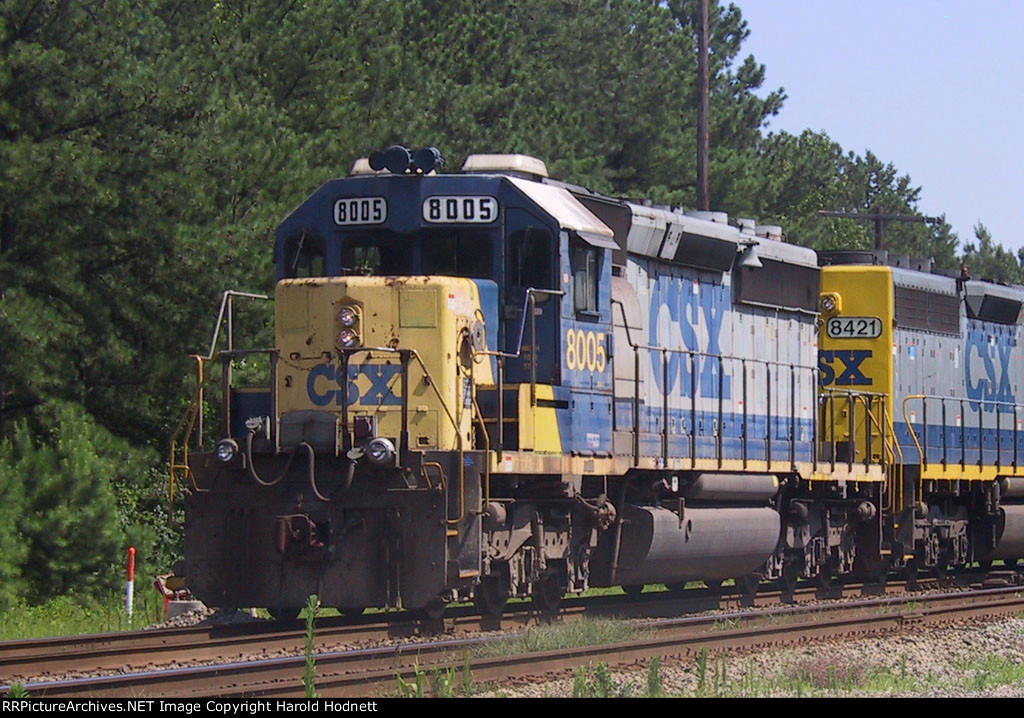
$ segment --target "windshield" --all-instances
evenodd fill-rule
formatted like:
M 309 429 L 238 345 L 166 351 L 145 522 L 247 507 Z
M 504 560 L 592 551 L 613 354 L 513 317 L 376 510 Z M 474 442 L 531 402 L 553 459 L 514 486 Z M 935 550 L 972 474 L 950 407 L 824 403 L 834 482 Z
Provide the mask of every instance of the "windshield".
M 341 275 L 391 276 L 410 275 L 440 275 L 479 278 L 492 278 L 494 274 L 492 240 L 486 232 L 455 230 L 400 235 L 390 232 L 359 233 L 348 236 L 342 240 Z

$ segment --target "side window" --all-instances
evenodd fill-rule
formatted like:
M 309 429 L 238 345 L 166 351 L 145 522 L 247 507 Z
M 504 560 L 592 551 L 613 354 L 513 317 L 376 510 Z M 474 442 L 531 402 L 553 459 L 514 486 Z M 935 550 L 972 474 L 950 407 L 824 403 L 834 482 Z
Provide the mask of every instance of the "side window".
M 313 239 L 305 235 L 289 243 L 286 260 L 286 276 L 294 278 L 323 277 L 326 272 L 326 266 L 323 243 L 317 239 Z
M 597 248 L 577 241 L 573 246 L 572 258 L 574 306 L 575 311 L 598 314 L 598 304 L 599 258 Z
M 515 289 L 525 289 L 529 288 L 548 289 L 552 288 L 552 271 L 553 257 L 551 236 L 545 229 L 529 228 L 524 230 L 517 230 L 508 237 L 508 287 Z

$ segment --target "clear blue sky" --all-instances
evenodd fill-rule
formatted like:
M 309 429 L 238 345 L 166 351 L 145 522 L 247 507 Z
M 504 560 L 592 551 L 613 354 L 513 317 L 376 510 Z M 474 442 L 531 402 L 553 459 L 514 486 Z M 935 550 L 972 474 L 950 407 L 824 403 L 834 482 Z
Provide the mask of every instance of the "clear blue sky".
M 788 97 L 779 115 L 770 120 L 769 130 L 823 130 L 846 149 L 862 154 L 868 149 L 912 178 L 914 185 L 922 187 L 920 210 L 929 215 L 945 214 L 962 241 L 973 240 L 973 227 L 980 219 L 989 229 L 995 241 L 1015 250 L 1024 245 L 1024 26 L 1024 0 L 986 0 L 979 2 L 940 0 L 732 0 L 739 6 L 751 32 L 742 51 L 766 66 L 765 91 L 783 86 Z

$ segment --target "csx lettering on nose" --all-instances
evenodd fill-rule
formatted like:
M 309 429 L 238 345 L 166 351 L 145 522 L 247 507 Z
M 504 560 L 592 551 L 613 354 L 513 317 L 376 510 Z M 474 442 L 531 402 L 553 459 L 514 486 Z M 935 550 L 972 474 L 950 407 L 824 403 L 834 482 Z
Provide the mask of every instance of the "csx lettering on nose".
M 860 367 L 863 362 L 872 356 L 872 350 L 821 350 L 819 356 L 820 384 L 825 385 L 834 384 L 838 386 L 859 386 L 870 385 L 874 382 L 865 375 Z M 834 365 L 838 360 L 838 366 Z

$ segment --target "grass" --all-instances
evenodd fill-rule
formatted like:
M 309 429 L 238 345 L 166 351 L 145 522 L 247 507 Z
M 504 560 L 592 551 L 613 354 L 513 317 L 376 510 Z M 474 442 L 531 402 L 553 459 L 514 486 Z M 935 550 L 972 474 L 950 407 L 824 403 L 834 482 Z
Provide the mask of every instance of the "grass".
M 103 600 L 93 599 L 81 599 L 71 596 L 57 597 L 39 605 L 18 604 L 0 613 L 0 640 L 11 640 L 121 631 L 148 626 L 163 621 L 163 598 L 154 591 L 145 591 L 142 584 L 137 582 L 135 598 L 132 624 L 128 624 L 123 594 L 112 594 Z
M 644 638 L 649 632 L 640 628 L 615 619 L 594 619 L 584 618 L 577 621 L 534 627 L 524 633 L 482 646 L 476 655 L 485 656 L 498 656 L 622 642 Z
M 417 663 L 414 668 L 414 674 L 411 680 L 406 681 L 400 674 L 396 675 L 397 686 L 395 695 L 399 697 L 412 698 L 434 697 L 439 698 L 471 697 L 479 688 L 474 681 L 471 669 L 470 658 L 467 654 L 461 673 L 453 667 L 445 669 L 435 668 L 432 672 L 428 673 L 421 669 Z
M 961 668 L 964 674 L 963 687 L 970 691 L 981 692 L 1000 686 L 1024 681 L 1024 665 L 1000 656 L 990 654 L 961 664 Z
M 606 663 L 602 662 L 595 667 L 580 667 L 574 672 L 573 691 L 573 698 L 624 698 L 633 697 L 633 687 L 631 683 L 618 681 L 613 676 Z
M 834 697 L 854 694 L 882 696 L 901 695 L 941 694 L 959 690 L 983 692 L 1002 686 L 1024 681 L 1024 665 L 1003 657 L 989 654 L 962 663 L 957 666 L 959 678 L 950 681 L 931 674 L 919 675 L 912 672 L 905 655 L 894 667 L 871 667 L 857 661 L 840 657 L 814 660 L 807 659 L 792 666 L 777 676 L 756 676 L 753 666 L 738 668 L 729 664 L 729 659 L 723 655 L 712 657 L 703 648 L 695 661 L 696 688 L 685 695 L 700 697 L 755 697 L 776 696 L 799 697 Z
M 319 598 L 315 595 L 311 595 L 307 601 L 305 621 L 305 643 L 304 647 L 305 667 L 303 678 L 305 697 L 315 699 L 320 697 L 316 687 L 316 676 L 315 624 L 320 607 Z
M 156 593 L 147 579 L 136 580 L 133 622 L 129 624 L 126 616 L 123 592 L 117 591 L 102 599 L 85 599 L 73 596 L 57 597 L 39 605 L 17 604 L 0 613 L 0 641 L 123 631 L 157 624 L 164 620 L 163 598 Z M 591 589 L 579 595 L 584 596 L 623 595 L 623 590 L 618 587 Z M 321 607 L 316 617 L 323 618 L 339 615 L 332 607 Z M 662 585 L 652 584 L 645 588 L 645 593 L 663 591 Z M 257 616 L 269 619 L 266 609 L 257 609 Z M 368 609 L 366 613 L 385 613 L 384 609 Z M 690 587 L 701 587 L 701 582 L 691 582 Z M 308 616 L 304 608 L 300 618 Z M 529 599 L 512 599 L 518 601 Z

